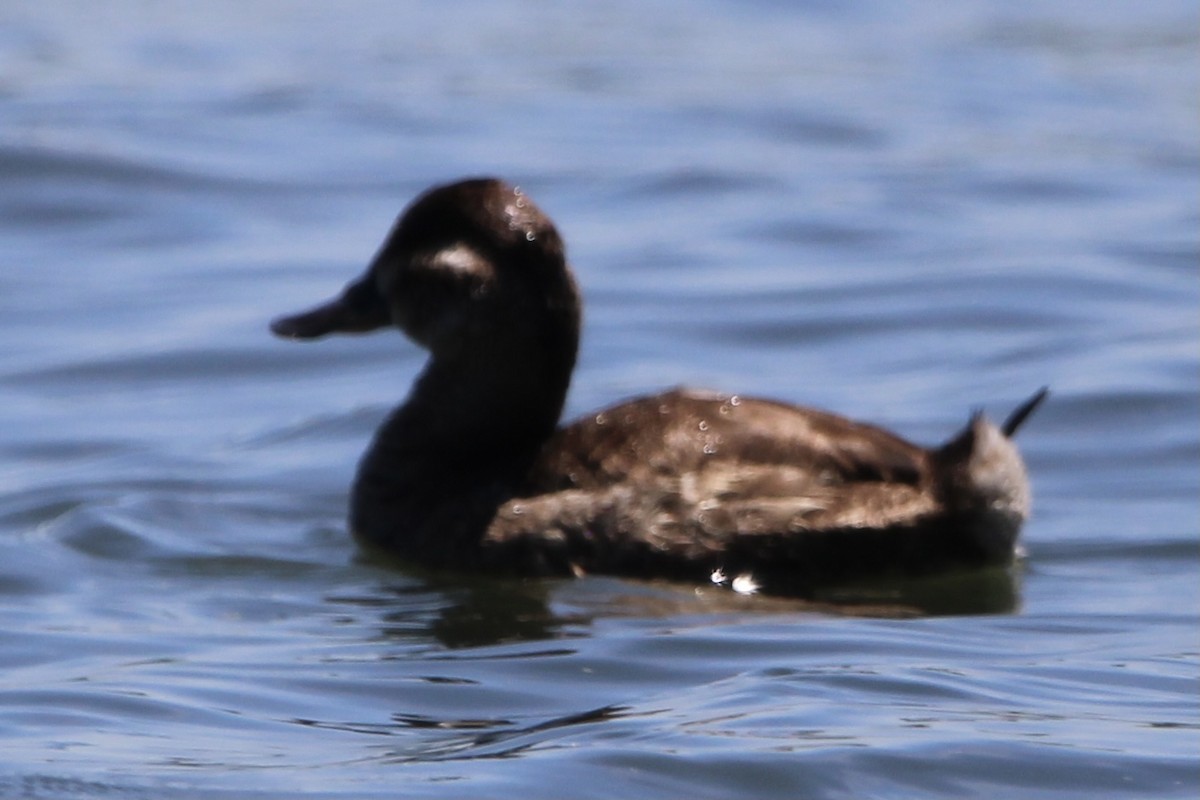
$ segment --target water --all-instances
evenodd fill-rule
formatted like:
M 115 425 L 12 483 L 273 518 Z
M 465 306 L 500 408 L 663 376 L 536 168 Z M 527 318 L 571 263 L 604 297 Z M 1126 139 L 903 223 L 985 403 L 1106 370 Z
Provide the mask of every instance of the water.
M 35 798 L 358 797 L 1194 797 L 1200 781 L 1197 501 L 1200 489 L 1198 14 L 1191 3 L 608 3 L 582 9 L 516 0 L 462 4 L 239 3 L 40 2 L 0 13 L 0 702 L 0 795 Z M 421 355 L 394 334 L 300 346 L 271 339 L 266 320 L 329 295 L 363 266 L 402 204 L 431 182 L 490 172 L 520 183 L 561 225 L 588 301 L 584 348 L 568 407 L 573 416 L 633 394 L 683 383 L 806 402 L 886 424 L 921 442 L 944 438 L 979 404 L 997 416 L 1047 382 L 1055 394 L 1021 434 L 1037 497 L 1022 569 L 901 586 L 857 587 L 853 607 L 796 603 L 605 578 L 522 582 L 428 574 L 359 557 L 343 528 L 345 497 L 357 453 L 420 366 Z

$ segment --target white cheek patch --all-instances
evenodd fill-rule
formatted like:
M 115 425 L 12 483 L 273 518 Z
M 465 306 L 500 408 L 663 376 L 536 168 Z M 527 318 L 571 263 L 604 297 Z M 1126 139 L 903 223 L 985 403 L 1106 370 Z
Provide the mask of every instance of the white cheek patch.
M 439 251 L 434 259 L 436 264 L 443 268 L 460 273 L 488 277 L 491 273 L 491 264 L 468 245 L 457 244 Z

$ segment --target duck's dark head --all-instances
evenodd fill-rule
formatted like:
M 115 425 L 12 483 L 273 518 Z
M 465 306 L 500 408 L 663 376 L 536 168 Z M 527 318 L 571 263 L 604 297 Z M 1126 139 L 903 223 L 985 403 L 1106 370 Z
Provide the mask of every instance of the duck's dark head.
M 565 260 L 563 243 L 552 221 L 519 190 L 495 179 L 471 179 L 433 188 L 414 201 L 399 218 L 364 275 L 348 285 L 339 297 L 308 311 L 275 319 L 270 329 L 284 338 L 311 339 L 331 333 L 365 333 L 393 323 L 438 358 L 455 359 L 474 349 L 490 350 L 510 339 L 520 346 L 531 340 L 542 348 L 569 351 L 572 366 L 578 341 L 580 305 L 577 289 Z

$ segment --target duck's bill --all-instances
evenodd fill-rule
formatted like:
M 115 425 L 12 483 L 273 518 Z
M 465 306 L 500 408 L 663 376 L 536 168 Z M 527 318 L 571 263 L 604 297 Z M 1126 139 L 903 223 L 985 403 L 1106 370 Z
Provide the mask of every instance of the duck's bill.
M 333 333 L 366 333 L 391 324 L 390 312 L 375 288 L 373 281 L 369 277 L 349 285 L 341 295 L 326 303 L 301 313 L 279 317 L 271 322 L 270 330 L 280 337 L 294 339 L 314 339 Z

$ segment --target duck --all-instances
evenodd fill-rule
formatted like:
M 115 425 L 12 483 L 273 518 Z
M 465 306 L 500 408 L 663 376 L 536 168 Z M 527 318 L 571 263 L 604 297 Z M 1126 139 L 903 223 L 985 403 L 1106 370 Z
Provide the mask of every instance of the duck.
M 636 397 L 562 424 L 561 418 L 580 343 L 582 302 L 556 225 L 523 191 L 496 178 L 471 178 L 429 188 L 403 211 L 364 272 L 327 303 L 271 321 L 272 333 L 289 340 L 311 340 L 335 333 L 359 334 L 395 326 L 430 355 L 406 399 L 383 420 L 357 467 L 349 500 L 349 528 L 360 546 L 424 568 L 530 576 L 604 575 L 748 587 L 766 593 L 804 596 L 837 583 L 1013 565 L 1031 502 L 1029 475 L 1012 437 L 1048 394 L 1044 387 L 1019 405 L 1001 426 L 976 411 L 962 429 L 937 447 L 920 447 L 876 425 L 770 399 L 684 388 Z

